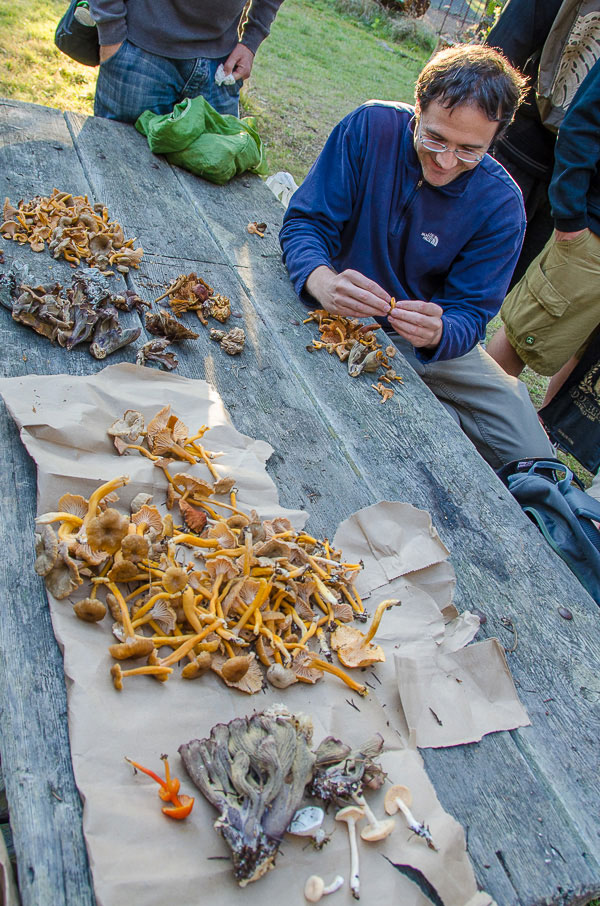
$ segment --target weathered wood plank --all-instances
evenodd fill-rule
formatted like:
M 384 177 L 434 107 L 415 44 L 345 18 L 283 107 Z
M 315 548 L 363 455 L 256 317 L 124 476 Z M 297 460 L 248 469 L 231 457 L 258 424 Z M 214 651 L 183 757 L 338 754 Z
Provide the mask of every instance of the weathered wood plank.
M 509 616 L 518 628 L 520 644 L 509 660 L 521 695 L 532 716 L 533 727 L 512 734 L 516 744 L 538 775 L 538 794 L 545 800 L 545 785 L 555 802 L 558 821 L 546 823 L 562 839 L 582 836 L 584 855 L 576 855 L 577 869 L 570 860 L 544 868 L 548 903 L 568 887 L 573 897 L 584 897 L 600 887 L 596 810 L 588 805 L 599 793 L 590 765 L 597 764 L 598 686 L 590 666 L 597 662 L 598 608 L 523 515 L 515 502 L 407 365 L 396 367 L 405 377 L 405 385 L 384 408 L 369 401 L 368 376 L 352 382 L 343 374 L 336 359 L 322 353 L 318 369 L 304 347 L 306 334 L 298 325 L 305 311 L 285 281 L 277 258 L 276 235 L 283 211 L 256 180 L 247 180 L 246 192 L 236 191 L 236 182 L 219 191 L 178 170 L 223 252 L 235 265 L 254 304 L 272 326 L 274 336 L 303 377 L 325 422 L 342 438 L 351 460 L 382 497 L 398 497 L 429 510 L 452 555 L 458 578 L 458 603 L 481 608 L 489 615 L 484 634 L 499 636 L 509 648 L 513 642 L 500 618 Z M 502 868 L 513 879 L 524 902 L 532 902 L 542 888 L 530 884 L 531 866 L 517 834 L 503 851 Z M 535 827 L 521 816 L 523 802 L 531 800 L 506 782 L 493 796 L 506 803 L 502 826 L 518 828 L 529 841 Z M 463 822 L 472 809 L 462 779 L 441 800 Z M 478 760 L 479 773 L 501 775 L 511 745 L 504 736 L 496 752 Z M 436 786 L 443 788 L 449 759 L 446 752 L 426 752 L 426 764 Z M 240 235 L 249 219 L 266 220 L 270 228 L 265 240 Z M 498 829 L 484 811 L 476 829 L 480 840 L 497 840 Z M 567 625 L 556 612 L 566 599 L 576 617 Z M 564 834 L 562 809 L 566 810 L 573 827 Z M 511 774 L 519 769 L 518 759 L 510 752 Z M 465 755 L 456 756 L 457 778 Z M 485 739 L 481 746 L 490 749 L 491 743 Z M 593 693 L 582 694 L 582 685 Z
M 596 820 L 599 795 L 591 766 L 597 764 L 598 689 L 593 666 L 598 660 L 597 608 L 525 519 L 512 500 L 407 365 L 404 390 L 380 407 L 367 378 L 350 381 L 337 361 L 304 349 L 314 331 L 299 324 L 307 312 L 295 297 L 280 263 L 275 231 L 282 209 L 258 179 L 243 177 L 220 189 L 169 166 L 149 153 L 145 140 L 129 127 L 67 115 L 75 152 L 56 112 L 19 104 L 0 110 L 0 123 L 18 124 L 17 136 L 0 139 L 0 172 L 11 172 L 10 199 L 48 192 L 59 179 L 109 205 L 109 212 L 147 248 L 142 268 L 127 278 L 147 298 L 154 297 L 154 286 L 192 268 L 230 296 L 250 339 L 242 358 L 230 360 L 203 334 L 195 346 L 187 342 L 181 347 L 179 372 L 214 382 L 240 429 L 269 441 L 277 450 L 269 465 L 285 505 L 307 507 L 312 531 L 330 536 L 341 517 L 377 499 L 405 499 L 429 511 L 451 551 L 459 581 L 458 604 L 478 606 L 489 614 L 484 634 L 499 636 L 508 647 L 513 639 L 499 617 L 509 615 L 517 625 L 520 641 L 510 663 L 534 727 L 487 737 L 478 745 L 423 753 L 442 804 L 469 828 L 469 846 L 480 882 L 501 904 L 584 903 L 600 890 Z M 61 659 L 51 636 L 40 583 L 34 575 L 20 576 L 22 552 L 15 542 L 15 562 L 2 585 L 22 581 L 32 613 L 21 625 L 22 610 L 11 601 L 0 625 L 0 644 L 5 647 L 7 626 L 15 627 L 14 648 L 42 670 L 44 684 L 28 687 L 33 709 L 50 734 L 62 722 L 59 744 L 63 802 L 78 803 L 68 758 Z M 84 350 L 62 353 L 0 313 L 0 343 L 10 350 L 10 374 L 64 370 L 77 374 L 101 367 Z M 18 796 L 19 775 L 13 780 L 25 837 L 36 835 L 22 797 L 41 809 L 42 823 L 55 820 L 56 799 L 26 773 L 29 786 Z M 32 524 L 34 491 L 32 470 L 11 426 L 6 426 L 10 475 L 28 475 L 16 483 L 29 499 L 28 512 L 19 514 L 19 526 Z M 61 853 L 48 852 L 47 875 L 55 870 L 64 899 L 34 900 L 41 880 L 28 883 L 29 902 L 88 902 L 76 887 L 80 880 L 62 874 Z M 26 745 L 25 711 L 15 702 L 1 723 L 19 734 L 11 753 Z M 27 639 L 32 625 L 51 643 L 40 666 Z M 21 696 L 17 673 L 0 678 L 0 695 Z M 247 221 L 259 219 L 270 223 L 265 241 L 246 234 Z M 566 594 L 575 620 L 566 625 L 555 612 Z M 59 817 L 57 838 L 69 854 L 72 842 Z M 40 712 L 51 690 L 51 714 Z M 35 751 L 28 772 L 43 763 Z M 16 521 L 16 487 L 9 496 Z M 39 189 L 33 162 L 40 159 Z M 86 862 L 72 850 L 72 864 Z M 43 271 L 43 256 L 31 256 Z

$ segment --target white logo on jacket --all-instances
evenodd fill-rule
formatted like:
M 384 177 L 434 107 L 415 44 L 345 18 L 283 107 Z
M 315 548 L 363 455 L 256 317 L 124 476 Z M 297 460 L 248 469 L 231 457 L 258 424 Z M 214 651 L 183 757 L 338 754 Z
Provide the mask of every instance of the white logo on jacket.
M 438 245 L 439 239 L 437 235 L 433 233 L 422 233 L 421 235 L 424 240 L 429 243 L 434 247 Z

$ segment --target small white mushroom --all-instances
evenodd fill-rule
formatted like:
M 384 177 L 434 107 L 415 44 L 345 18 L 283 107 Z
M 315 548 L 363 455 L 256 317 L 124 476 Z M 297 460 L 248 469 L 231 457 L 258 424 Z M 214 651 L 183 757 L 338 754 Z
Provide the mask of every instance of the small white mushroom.
M 304 890 L 304 895 L 307 901 L 312 903 L 317 902 L 324 896 L 338 890 L 344 882 L 343 876 L 337 875 L 329 885 L 325 886 L 323 879 L 316 875 L 312 875 L 307 879 Z
M 316 847 L 320 848 L 328 839 L 321 826 L 324 819 L 324 812 L 322 808 L 313 805 L 297 810 L 286 831 L 294 836 L 307 836 L 312 838 Z
M 418 822 L 413 815 L 409 808 L 412 803 L 412 794 L 408 787 L 401 785 L 394 785 L 386 792 L 384 803 L 385 810 L 388 815 L 394 815 L 400 810 L 403 814 L 407 822 L 409 828 L 416 834 L 424 839 L 431 850 L 438 851 L 434 843 L 429 828 L 423 823 Z
M 353 897 L 358 900 L 360 898 L 359 875 L 359 861 L 356 834 L 356 824 L 365 814 L 363 809 L 355 805 L 341 809 L 335 816 L 335 820 L 345 822 L 348 828 L 351 856 L 351 868 L 350 887 Z
M 367 842 L 375 842 L 383 839 L 390 835 L 394 829 L 395 825 L 395 818 L 390 818 L 381 820 L 376 817 L 364 797 L 356 793 L 353 793 L 353 798 L 356 803 L 363 808 L 366 816 L 370 823 L 361 829 L 361 839 Z

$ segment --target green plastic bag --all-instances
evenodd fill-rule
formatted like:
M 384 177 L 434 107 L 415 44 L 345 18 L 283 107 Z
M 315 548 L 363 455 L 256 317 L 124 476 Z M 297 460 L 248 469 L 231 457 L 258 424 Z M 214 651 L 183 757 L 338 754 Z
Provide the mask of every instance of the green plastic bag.
M 135 124 L 136 129 L 147 137 L 150 149 L 155 153 L 165 154 L 168 161 L 220 185 L 225 184 L 235 175 L 249 170 L 264 176 L 268 173 L 263 143 L 255 127 L 253 118 L 249 117 L 242 119 L 229 115 L 220 115 L 202 96 L 192 99 L 186 99 L 175 106 L 171 114 L 159 115 L 147 110 L 142 113 Z

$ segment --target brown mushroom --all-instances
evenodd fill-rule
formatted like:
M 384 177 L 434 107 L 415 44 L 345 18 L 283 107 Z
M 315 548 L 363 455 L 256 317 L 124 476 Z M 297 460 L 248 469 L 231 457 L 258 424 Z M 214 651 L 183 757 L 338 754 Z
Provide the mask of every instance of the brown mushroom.
M 58 558 L 58 540 L 54 531 L 51 525 L 48 524 L 43 527 L 41 534 L 36 535 L 36 551 L 37 557 L 34 564 L 34 569 L 39 576 L 47 576 L 55 565 Z
M 74 604 L 73 609 L 78 618 L 86 622 L 98 622 L 104 618 L 107 609 L 105 604 L 93 597 L 87 597 Z

